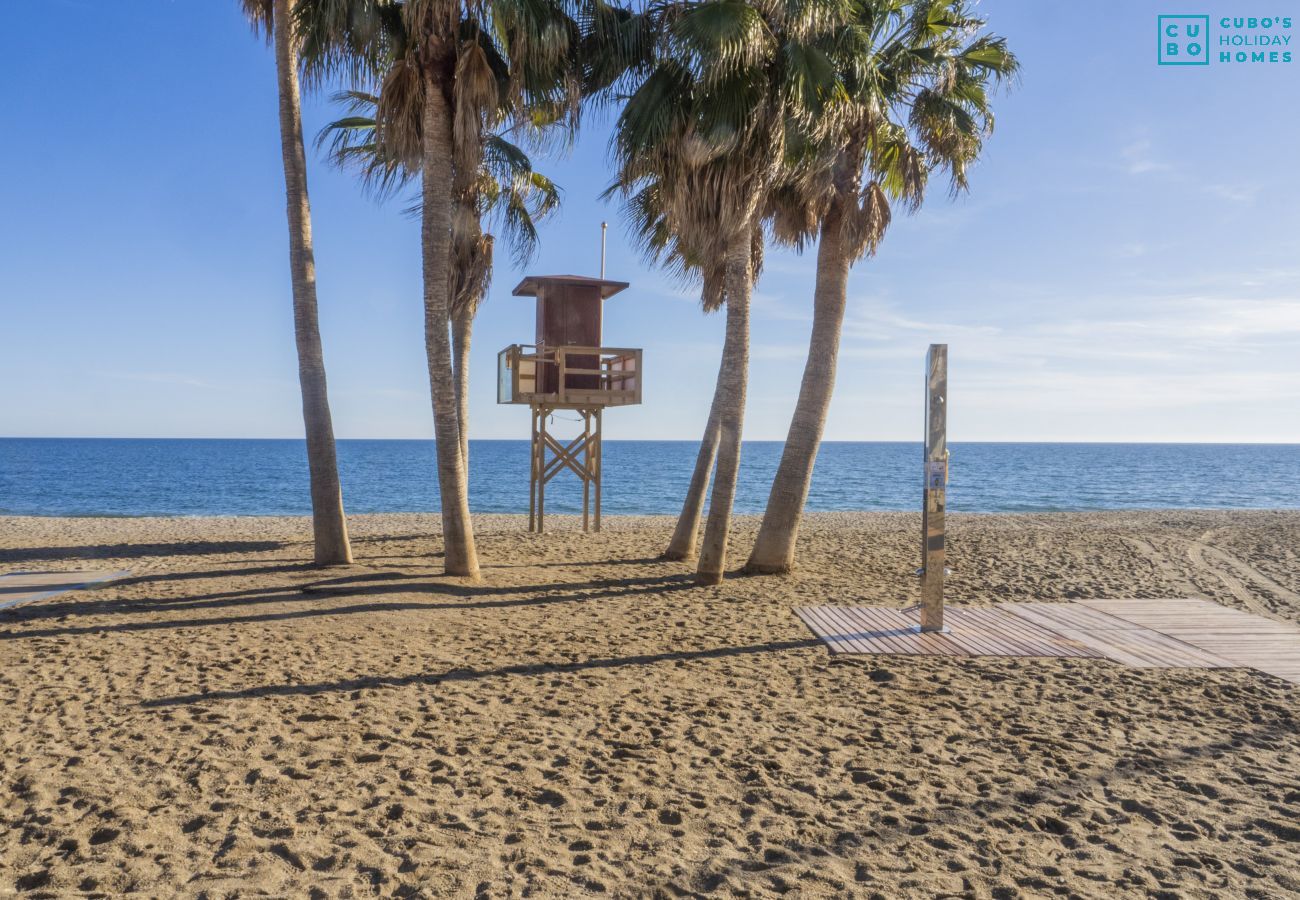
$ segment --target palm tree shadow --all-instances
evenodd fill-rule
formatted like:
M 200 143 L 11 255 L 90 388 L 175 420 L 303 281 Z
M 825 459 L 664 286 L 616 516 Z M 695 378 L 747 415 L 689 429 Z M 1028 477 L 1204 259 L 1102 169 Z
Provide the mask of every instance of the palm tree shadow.
M 648 666 L 664 662 L 714 659 L 822 647 L 820 639 L 801 639 L 740 646 L 731 646 L 590 659 L 577 662 L 516 664 L 488 669 L 455 669 L 440 673 L 399 676 L 367 676 L 336 681 L 299 684 L 264 685 L 259 687 L 157 698 L 140 702 L 143 708 L 165 708 L 209 702 L 334 693 L 349 693 L 364 689 L 399 688 L 416 685 L 435 686 L 440 684 L 506 677 L 538 677 L 564 673 Z
M 545 568 L 583 568 L 599 566 L 651 565 L 670 561 L 662 557 L 643 557 L 639 558 L 605 559 L 581 561 L 569 561 L 557 562 L 485 564 L 482 569 Z
M 226 592 L 198 598 L 181 598 L 164 606 L 167 611 L 189 611 L 269 604 L 301 602 L 311 599 L 312 593 L 336 593 L 347 598 L 428 592 L 446 597 L 444 601 L 412 601 L 376 600 L 344 606 L 314 606 L 304 609 L 202 618 L 189 617 L 156 621 L 123 622 L 110 625 L 67 626 L 0 632 L 0 641 L 101 633 L 123 633 L 288 621 L 322 617 L 401 611 L 469 610 L 498 609 L 587 602 L 648 594 L 657 595 L 696 587 L 688 575 L 675 575 L 605 581 L 590 581 L 511 586 L 491 586 L 400 580 L 395 584 L 336 585 L 308 593 L 299 588 Z M 78 614 L 145 613 L 157 610 L 158 606 L 137 601 L 76 601 L 64 603 L 49 603 L 28 608 L 39 613 L 19 617 L 24 620 L 56 618 Z M 526 593 L 531 596 L 514 597 L 505 595 Z
M 110 544 L 75 546 L 22 548 L 0 550 L 0 563 L 29 561 L 113 559 L 178 556 L 199 556 L 267 552 L 282 549 L 287 543 L 280 541 L 190 541 L 184 542 L 129 544 Z
M 656 575 L 619 578 L 596 578 L 584 581 L 535 584 L 508 584 L 488 585 L 462 582 L 449 576 L 442 576 L 426 572 L 408 573 L 373 572 L 371 573 L 349 574 L 300 586 L 298 590 L 308 594 L 338 594 L 391 593 L 395 591 L 366 587 L 368 582 L 396 582 L 402 591 L 425 590 L 468 598 L 509 594 L 563 591 L 581 591 L 588 588 L 596 589 L 682 583 L 689 581 L 691 577 L 685 574 Z M 414 583 L 423 580 L 423 584 Z
M 114 582 L 114 586 L 122 587 L 162 582 L 248 577 L 256 575 L 313 571 L 319 568 L 312 562 L 286 562 L 285 563 L 214 570 L 199 570 L 180 572 L 162 572 L 128 577 Z

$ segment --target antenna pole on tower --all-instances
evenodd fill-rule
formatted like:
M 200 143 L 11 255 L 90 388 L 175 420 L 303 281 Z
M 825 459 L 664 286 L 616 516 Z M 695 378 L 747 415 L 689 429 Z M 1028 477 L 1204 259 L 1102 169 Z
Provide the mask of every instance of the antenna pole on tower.
M 605 277 L 606 265 L 606 244 L 607 222 L 601 222 L 601 243 L 600 266 L 600 277 L 603 281 Z

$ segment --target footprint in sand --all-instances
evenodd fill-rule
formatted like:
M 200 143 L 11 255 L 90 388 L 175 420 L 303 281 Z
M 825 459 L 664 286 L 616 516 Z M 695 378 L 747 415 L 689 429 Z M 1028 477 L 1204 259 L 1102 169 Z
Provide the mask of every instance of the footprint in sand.
M 682 814 L 678 811 L 671 809 L 663 809 L 658 814 L 658 821 L 662 824 L 672 826 L 680 825 L 683 820 Z
M 25 892 L 39 889 L 49 884 L 51 880 L 51 875 L 49 870 L 40 870 L 35 872 L 24 875 L 16 879 L 15 884 L 17 890 Z
M 568 799 L 564 795 L 557 791 L 549 789 L 545 789 L 534 795 L 533 802 L 539 805 L 549 806 L 553 808 L 558 808 L 568 803 Z
M 93 832 L 89 838 L 89 844 L 93 846 L 98 846 L 109 843 L 120 836 L 120 830 L 110 827 L 101 827 Z

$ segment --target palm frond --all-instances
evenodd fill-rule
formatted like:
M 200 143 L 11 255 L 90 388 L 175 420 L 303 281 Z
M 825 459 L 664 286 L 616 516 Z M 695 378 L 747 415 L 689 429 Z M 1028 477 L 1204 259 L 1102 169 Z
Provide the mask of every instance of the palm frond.
M 240 6 L 255 35 L 264 36 L 269 43 L 272 39 L 274 24 L 274 5 L 272 0 L 240 0 Z

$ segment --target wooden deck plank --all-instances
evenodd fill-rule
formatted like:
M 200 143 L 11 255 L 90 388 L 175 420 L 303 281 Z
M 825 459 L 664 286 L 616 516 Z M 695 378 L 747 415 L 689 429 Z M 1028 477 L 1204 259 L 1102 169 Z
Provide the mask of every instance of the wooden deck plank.
M 1063 628 L 1060 633 L 1090 647 L 1100 656 L 1133 668 L 1146 668 L 1157 667 L 1158 663 L 1153 661 L 1138 648 L 1119 640 L 1106 640 L 1101 632 L 1067 629 Z
M 1044 626 L 1040 623 L 1017 616 L 1001 608 L 995 608 L 989 611 L 994 617 L 993 621 L 997 628 L 1028 650 L 1034 651 L 1029 655 L 1093 657 L 1100 656 L 1097 652 L 1080 643 Z
M 1034 642 L 1022 639 L 1008 630 L 1005 622 L 996 619 L 996 610 L 973 608 L 955 611 L 951 618 L 957 623 L 954 628 L 956 641 L 981 646 L 986 655 L 1003 656 L 1056 655 L 1049 650 L 1035 646 Z
M 1132 630 L 1141 626 L 1096 610 L 1071 603 L 1016 602 L 999 605 L 1018 617 L 1026 618 L 1050 629 L 1060 626 L 1089 630 Z
M 972 656 L 988 656 L 995 657 L 1024 655 L 1015 652 L 1006 646 L 991 641 L 986 637 L 971 633 L 963 633 L 954 631 L 947 636 L 956 645 Z M 948 617 L 945 612 L 945 621 Z
M 826 643 L 833 653 L 874 653 L 874 648 L 859 643 L 852 633 L 848 633 L 843 627 L 826 615 L 824 607 L 808 607 L 796 611 L 816 635 Z
M 995 608 L 990 611 L 1003 631 L 1027 646 L 1050 652 L 1044 652 L 1037 655 L 1096 656 L 1095 652 L 1073 640 L 1065 639 L 1058 633 L 1045 628 L 1036 623 L 1025 620 L 999 608 Z
M 855 608 L 854 612 L 861 618 L 874 623 L 886 636 L 885 640 L 896 652 L 912 655 L 963 656 L 968 655 L 942 635 L 934 634 L 922 634 L 912 629 L 919 621 L 917 613 L 900 610 L 877 608 Z
M 1293 624 L 1226 607 L 1207 600 L 1187 598 L 1167 601 L 1137 600 L 1088 600 L 1086 605 L 1195 646 L 1233 666 L 1251 667 L 1300 684 L 1300 629 Z
M 839 634 L 847 636 L 844 646 L 846 650 L 853 649 L 860 647 L 865 648 L 865 652 L 878 653 L 887 648 L 882 644 L 870 633 L 872 629 L 868 628 L 844 615 L 842 608 L 830 607 L 823 607 L 818 611 L 828 623 L 838 630 Z
M 845 610 L 845 615 L 850 616 L 861 623 L 871 634 L 873 639 L 888 648 L 888 652 L 901 655 L 949 655 L 943 646 L 929 644 L 923 645 L 916 640 L 917 636 L 910 628 L 911 623 L 903 612 L 899 610 L 876 608 L 853 607 Z
M 1134 667 L 1228 667 L 1233 663 L 1197 646 L 1097 610 L 1082 612 L 1074 604 L 1016 603 L 1002 605 L 1011 613 L 1022 616 L 1090 646 L 1104 656 Z
M 852 636 L 852 640 L 848 641 L 845 646 L 849 648 L 860 646 L 867 648 L 866 652 L 874 653 L 887 652 L 891 650 L 888 644 L 880 640 L 874 628 L 847 615 L 845 608 L 823 607 L 821 613 L 825 619 L 839 628 L 841 633 Z
M 843 608 L 833 607 L 820 607 L 818 611 L 821 617 L 834 632 L 842 636 L 841 648 L 844 652 L 877 653 L 892 653 L 892 648 L 878 639 L 872 632 L 872 628 L 864 628 L 861 623 L 856 622 L 843 614 Z
M 1300 636 L 1300 628 L 1292 623 L 1264 617 L 1246 611 L 1229 608 L 1207 600 L 1185 598 L 1160 601 L 1092 599 L 1079 601 L 1083 605 L 1150 628 L 1162 629 L 1166 627 L 1191 628 L 1196 627 L 1211 630 L 1230 630 L 1253 634 L 1274 634 Z
M 841 629 L 833 623 L 825 620 L 822 608 L 810 608 L 800 610 L 801 615 L 817 635 L 827 642 L 833 652 L 837 653 L 848 652 L 849 648 L 844 645 L 852 638 L 843 634 Z
M 73 590 L 94 588 L 129 576 L 129 570 L 100 570 L 95 571 L 47 572 L 16 572 L 0 575 L 0 610 L 12 608 L 47 599 Z
M 1060 656 L 1083 657 L 1100 655 L 1086 645 L 993 607 L 949 608 L 946 612 L 947 633 L 920 633 L 913 630 L 917 617 L 915 610 L 874 607 L 796 607 L 796 615 L 835 653 L 875 653 L 899 655 L 1049 657 Z
M 966 654 L 974 656 L 1005 656 L 1005 648 L 991 632 L 986 622 L 977 609 L 963 608 L 950 608 L 945 611 L 945 623 L 949 630 L 942 638 Z
M 1135 668 L 1175 667 L 1188 668 L 1252 667 L 1300 685 L 1300 627 L 1191 598 L 1170 600 L 1091 600 L 1067 603 L 1005 603 L 992 607 L 950 607 L 945 611 L 946 633 L 921 633 L 911 630 L 918 618 L 917 611 L 878 607 L 800 607 L 794 612 L 836 654 L 865 654 L 1024 657 L 1101 657 Z
M 1130 621 L 1143 627 L 1156 629 L 1175 628 L 1228 634 L 1273 635 L 1293 639 L 1300 635 L 1295 632 L 1279 628 L 1271 624 L 1257 624 L 1237 619 L 1216 619 L 1204 617 L 1168 616 L 1143 615 L 1140 611 L 1123 611 L 1115 608 L 1110 614 Z

